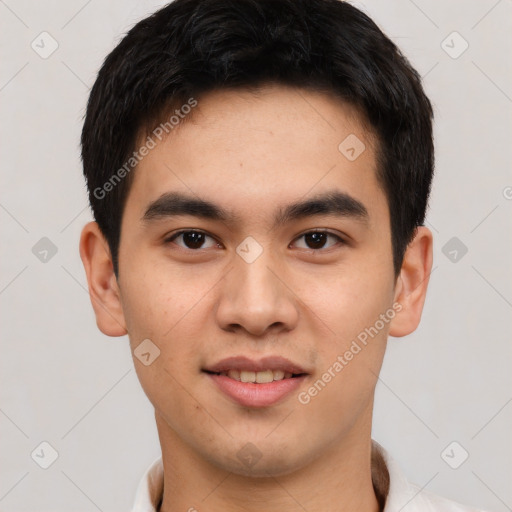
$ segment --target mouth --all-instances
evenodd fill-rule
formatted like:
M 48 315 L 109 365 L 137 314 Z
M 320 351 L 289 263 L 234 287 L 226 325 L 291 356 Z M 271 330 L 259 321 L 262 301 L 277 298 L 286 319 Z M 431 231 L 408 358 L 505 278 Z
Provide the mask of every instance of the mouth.
M 230 369 L 230 370 L 219 372 L 213 372 L 206 370 L 203 371 L 212 375 L 217 375 L 224 376 L 242 383 L 252 383 L 263 384 L 294 378 L 305 376 L 307 373 L 294 373 L 282 370 L 273 370 L 269 369 L 262 371 L 253 371 L 237 369 Z
M 286 359 L 279 356 L 272 356 L 257 361 L 244 357 L 233 357 L 225 359 L 213 365 L 202 369 L 203 373 L 207 374 L 223 394 L 236 403 L 245 407 L 267 407 L 283 400 L 299 387 L 309 374 L 306 370 Z

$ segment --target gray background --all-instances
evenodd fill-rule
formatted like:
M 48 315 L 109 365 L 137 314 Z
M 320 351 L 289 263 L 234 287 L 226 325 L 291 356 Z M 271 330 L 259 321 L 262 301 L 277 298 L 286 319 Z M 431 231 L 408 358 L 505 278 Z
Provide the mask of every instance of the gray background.
M 152 409 L 139 386 L 132 364 L 127 338 L 108 338 L 97 331 L 78 250 L 79 229 L 90 219 L 79 157 L 79 135 L 88 91 L 105 56 L 130 26 L 164 2 L 77 0 L 70 1 L 0 0 L 1 68 L 0 74 L 1 140 L 0 220 L 3 255 L 0 265 L 0 304 L 2 311 L 0 414 L 0 511 L 119 511 L 131 508 L 135 488 L 144 470 L 160 453 Z M 391 339 L 376 397 L 374 437 L 397 458 L 410 479 L 428 490 L 493 511 L 512 510 L 511 467 L 512 463 L 511 312 L 512 197 L 511 152 L 512 71 L 511 66 L 512 1 L 508 0 L 453 1 L 395 0 L 357 2 L 401 48 L 421 74 L 436 111 L 437 166 L 428 223 L 435 236 L 434 270 L 420 328 L 406 339 Z M 58 459 L 46 470 L 36 463 L 49 462 L 49 448 L 38 459 L 39 445 L 46 440 L 58 453 Z M 42 31 L 47 31 L 59 46 L 53 54 L 43 59 L 39 53 L 50 50 L 52 42 Z M 53 256 L 51 248 L 42 238 L 47 237 L 58 250 Z M 462 459 L 466 450 L 470 457 L 455 470 Z

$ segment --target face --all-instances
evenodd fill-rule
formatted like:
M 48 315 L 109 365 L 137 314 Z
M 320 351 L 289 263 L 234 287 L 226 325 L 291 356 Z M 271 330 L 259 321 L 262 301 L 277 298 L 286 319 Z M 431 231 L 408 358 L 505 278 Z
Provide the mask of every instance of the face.
M 389 212 L 385 195 L 377 180 L 373 140 L 353 108 L 325 95 L 283 87 L 265 87 L 257 95 L 244 91 L 214 92 L 200 99 L 193 118 L 152 149 L 137 167 L 123 217 L 119 255 L 118 292 L 122 316 L 134 352 L 145 339 L 151 354 L 160 354 L 147 366 L 134 356 L 134 363 L 141 383 L 156 412 L 160 434 L 216 466 L 238 474 L 287 474 L 370 435 L 374 389 L 384 354 L 387 336 L 400 307 L 393 307 L 398 294 L 393 268 Z

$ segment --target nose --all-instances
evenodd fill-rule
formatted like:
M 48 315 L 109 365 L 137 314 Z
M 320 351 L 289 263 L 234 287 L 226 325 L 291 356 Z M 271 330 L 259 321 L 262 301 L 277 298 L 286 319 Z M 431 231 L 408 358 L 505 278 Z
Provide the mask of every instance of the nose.
M 222 287 L 216 311 L 217 322 L 222 329 L 232 332 L 245 331 L 254 336 L 262 336 L 268 334 L 275 334 L 280 331 L 289 331 L 295 328 L 298 322 L 299 314 L 297 299 L 293 292 L 293 288 L 286 281 L 286 276 L 284 271 L 270 255 L 269 250 L 265 250 L 255 261 L 249 263 L 235 254 L 234 266 L 222 282 Z

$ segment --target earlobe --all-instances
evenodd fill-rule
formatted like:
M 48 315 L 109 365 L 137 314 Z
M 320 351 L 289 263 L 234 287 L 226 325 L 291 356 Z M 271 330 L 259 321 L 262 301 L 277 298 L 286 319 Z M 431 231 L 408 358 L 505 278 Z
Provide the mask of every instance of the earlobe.
M 431 231 L 423 225 L 417 228 L 415 236 L 407 248 L 395 289 L 395 302 L 401 305 L 399 312 L 391 322 L 389 334 L 395 337 L 399 337 L 407 335 L 414 331 L 419 324 L 425 300 L 432 267 L 433 255 L 433 239 Z
M 98 327 L 104 334 L 111 336 L 121 336 L 127 334 L 126 326 L 121 302 L 119 289 L 116 277 L 114 273 L 110 251 L 107 243 L 96 222 L 90 222 L 83 227 L 80 242 L 80 254 L 86 273 L 91 301 L 95 314 Z

